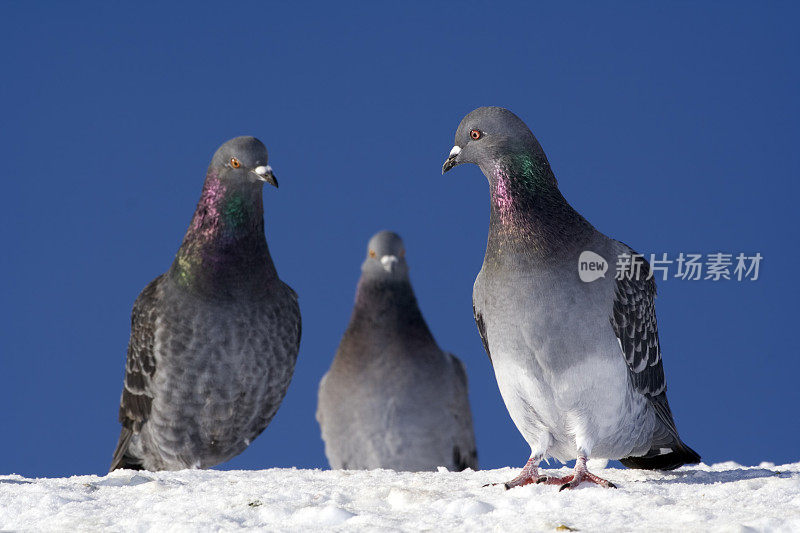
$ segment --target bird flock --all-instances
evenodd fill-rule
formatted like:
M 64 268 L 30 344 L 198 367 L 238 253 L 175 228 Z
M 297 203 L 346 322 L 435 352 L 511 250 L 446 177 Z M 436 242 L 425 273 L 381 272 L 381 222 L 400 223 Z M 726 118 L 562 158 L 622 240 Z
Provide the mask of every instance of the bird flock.
M 532 483 L 552 484 L 568 490 L 586 482 L 614 488 L 615 484 L 587 471 L 588 458 L 617 459 L 630 468 L 667 470 L 700 461 L 700 456 L 680 439 L 667 399 L 654 304 L 657 289 L 646 264 L 638 266 L 639 276 L 600 277 L 587 283 L 578 276 L 579 258 L 586 250 L 607 259 L 635 251 L 601 233 L 571 207 L 561 193 L 541 146 L 524 122 L 506 108 L 482 106 L 463 117 L 441 173 L 465 163 L 477 164 L 490 184 L 490 221 L 484 261 L 473 288 L 473 309 L 477 328 L 510 416 L 532 451 L 519 476 L 500 484 L 508 489 Z M 134 303 L 119 418 L 122 427 L 110 469 L 169 470 L 213 467 L 241 453 L 268 425 L 279 408 L 293 376 L 301 339 L 301 317 L 297 294 L 279 278 L 264 233 L 262 184 L 278 187 L 264 144 L 254 137 L 237 137 L 223 144 L 213 155 L 193 218 L 170 268 L 144 288 Z M 398 234 L 383 230 L 370 238 L 357 287 L 352 315 L 330 367 L 319 385 L 317 416 L 330 467 L 337 469 L 389 469 L 410 471 L 478 469 L 478 459 L 468 394 L 467 374 L 461 360 L 440 348 L 424 320 L 410 282 L 405 245 Z M 572 476 L 554 478 L 539 471 L 539 462 L 551 457 L 561 461 L 576 460 Z

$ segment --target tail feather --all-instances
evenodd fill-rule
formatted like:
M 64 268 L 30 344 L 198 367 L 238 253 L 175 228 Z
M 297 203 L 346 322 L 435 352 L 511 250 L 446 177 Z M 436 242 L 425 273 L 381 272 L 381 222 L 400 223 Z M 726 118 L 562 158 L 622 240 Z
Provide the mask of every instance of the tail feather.
M 653 470 L 672 470 L 686 464 L 698 464 L 701 460 L 700 455 L 688 446 L 680 439 L 665 392 L 653 397 L 648 397 L 655 414 L 656 424 L 651 443 L 651 448 L 645 455 L 627 457 L 620 460 L 623 465 L 630 468 Z
M 657 448 L 651 449 L 645 456 L 623 458 L 620 461 L 625 467 L 630 468 L 652 470 L 672 470 L 677 468 L 686 464 L 698 464 L 701 460 L 701 456 L 692 449 L 680 441 L 677 447 L 666 453 L 662 453 L 663 448 Z
M 140 460 L 128 454 L 128 447 L 133 434 L 130 429 L 123 427 L 121 431 L 118 443 L 114 453 L 110 467 L 109 472 L 119 469 L 143 470 L 144 466 Z
M 457 446 L 454 446 L 453 451 L 453 462 L 456 471 L 462 471 L 468 468 L 475 470 L 479 469 L 478 468 L 477 450 L 473 448 L 465 453 Z

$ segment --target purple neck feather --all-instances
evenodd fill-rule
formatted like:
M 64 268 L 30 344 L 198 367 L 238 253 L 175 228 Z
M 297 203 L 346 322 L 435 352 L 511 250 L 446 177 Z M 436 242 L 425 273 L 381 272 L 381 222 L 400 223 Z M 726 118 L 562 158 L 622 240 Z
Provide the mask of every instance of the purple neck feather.
M 490 236 L 487 248 L 487 257 L 496 258 L 507 253 L 554 257 L 564 252 L 565 245 L 572 241 L 585 238 L 591 230 L 589 223 L 571 207 L 561 194 L 546 159 L 525 154 L 518 154 L 493 161 L 493 166 L 487 169 L 490 186 Z
M 263 213 L 263 203 L 260 183 L 224 183 L 213 170 L 208 173 L 195 213 L 170 271 L 180 285 L 191 287 L 202 292 L 225 294 L 239 289 L 249 291 L 262 289 L 268 280 L 275 277 L 275 270 L 269 254 L 264 234 Z

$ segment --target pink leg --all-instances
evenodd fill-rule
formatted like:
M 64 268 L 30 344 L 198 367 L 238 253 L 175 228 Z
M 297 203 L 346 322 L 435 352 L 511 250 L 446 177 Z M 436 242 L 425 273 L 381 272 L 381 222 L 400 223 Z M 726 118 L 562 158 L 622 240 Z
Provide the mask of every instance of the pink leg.
M 522 486 L 535 482 L 538 478 L 538 460 L 531 457 L 526 463 L 519 475 L 507 482 L 503 484 L 507 490 L 515 487 Z
M 561 486 L 572 481 L 574 477 L 573 475 L 570 475 L 562 477 L 557 477 L 553 476 L 541 475 L 536 481 L 537 484 L 553 485 L 557 485 Z
M 576 463 L 573 476 L 569 476 L 564 478 L 548 478 L 542 482 L 549 484 L 561 484 L 559 491 L 567 489 L 571 489 L 575 488 L 584 482 L 590 482 L 608 488 L 618 488 L 614 484 L 587 471 L 586 463 L 587 459 L 585 454 L 581 453 L 578 457 Z
M 539 478 L 538 467 L 539 460 L 531 457 L 526 463 L 519 475 L 507 482 L 503 483 L 493 483 L 485 486 L 503 485 L 507 490 L 512 488 L 526 485 L 537 482 Z

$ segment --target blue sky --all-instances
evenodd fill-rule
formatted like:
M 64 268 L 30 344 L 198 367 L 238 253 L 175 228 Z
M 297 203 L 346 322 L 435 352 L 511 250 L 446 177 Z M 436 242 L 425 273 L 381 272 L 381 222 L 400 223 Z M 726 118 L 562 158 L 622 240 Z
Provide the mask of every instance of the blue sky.
M 328 3 L 289 6 L 257 2 L 127 6 L 119 2 L 81 4 L 6 2 L 0 4 L 1 109 L 0 150 L 3 172 L 0 337 L 0 472 L 42 476 L 105 472 L 118 436 L 117 414 L 132 303 L 145 284 L 169 267 L 193 212 L 210 157 L 221 142 L 241 134 L 263 139 L 282 187 L 264 191 L 267 236 L 280 276 L 299 292 L 304 328 L 296 375 L 277 417 L 248 450 L 221 468 L 324 467 L 326 463 L 315 414 L 317 384 L 330 363 L 348 319 L 367 239 L 378 229 L 392 229 L 403 235 L 419 303 L 438 343 L 466 362 L 481 464 L 484 468 L 524 464 L 529 450 L 507 415 L 472 319 L 471 290 L 483 258 L 488 217 L 486 180 L 474 165 L 439 175 L 461 116 L 481 105 L 507 106 L 525 120 L 544 147 L 566 198 L 600 230 L 645 253 L 761 253 L 764 257 L 758 282 L 660 281 L 657 314 L 671 402 L 682 437 L 710 462 L 733 460 L 747 464 L 797 461 L 800 354 L 796 343 L 799 257 L 796 218 L 800 132 L 798 5 L 787 3 L 486 3 L 372 3 L 350 8 Z

